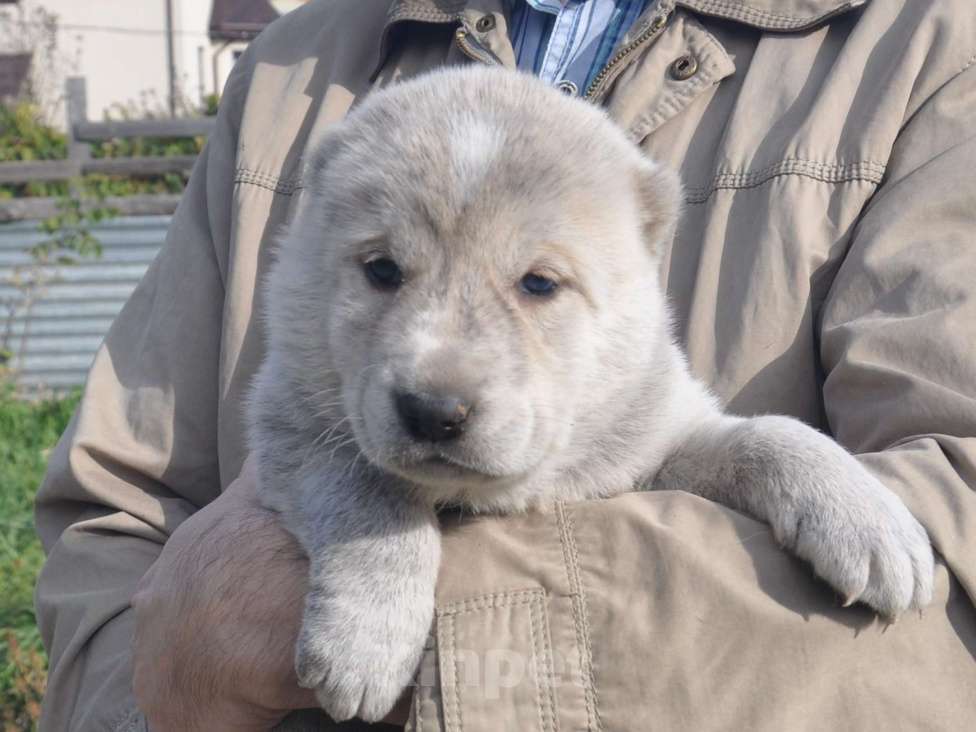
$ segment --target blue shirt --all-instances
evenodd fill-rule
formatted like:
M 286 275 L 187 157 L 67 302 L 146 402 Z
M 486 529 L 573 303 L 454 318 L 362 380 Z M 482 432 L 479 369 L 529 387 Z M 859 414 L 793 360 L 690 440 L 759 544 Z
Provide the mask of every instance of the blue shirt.
M 646 8 L 649 0 L 514 0 L 510 20 L 510 34 L 518 66 L 522 70 L 536 74 L 542 79 L 568 92 L 583 94 L 600 70 L 606 65 L 618 43 Z

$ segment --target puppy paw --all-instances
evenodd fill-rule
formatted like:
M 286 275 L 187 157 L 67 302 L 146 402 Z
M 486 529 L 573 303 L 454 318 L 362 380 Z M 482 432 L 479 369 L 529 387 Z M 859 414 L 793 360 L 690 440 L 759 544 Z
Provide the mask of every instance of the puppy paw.
M 357 717 L 368 722 L 379 722 L 388 715 L 412 681 L 420 660 L 429 624 L 418 620 L 411 628 L 401 617 L 398 622 L 384 622 L 383 616 L 371 617 L 368 611 L 344 613 L 333 606 L 330 611 L 318 612 L 310 608 L 306 612 L 296 651 L 296 670 L 300 685 L 315 691 L 318 701 L 331 718 L 338 722 Z
M 920 609 L 931 601 L 934 575 L 934 556 L 927 533 L 902 502 L 849 455 L 844 454 L 838 471 L 839 480 L 828 482 L 802 499 L 798 510 L 787 512 L 773 525 L 778 538 L 800 557 L 810 562 L 816 573 L 839 593 L 845 606 L 858 602 L 864 602 L 890 621 L 908 609 Z
M 340 722 L 357 717 L 369 722 L 378 722 L 389 714 L 410 682 L 412 669 L 406 671 L 402 663 L 398 672 L 393 664 L 385 668 L 368 665 L 355 648 L 343 649 L 337 644 L 303 638 L 299 643 L 296 658 L 296 668 L 301 686 L 314 690 L 320 704 L 333 721 Z

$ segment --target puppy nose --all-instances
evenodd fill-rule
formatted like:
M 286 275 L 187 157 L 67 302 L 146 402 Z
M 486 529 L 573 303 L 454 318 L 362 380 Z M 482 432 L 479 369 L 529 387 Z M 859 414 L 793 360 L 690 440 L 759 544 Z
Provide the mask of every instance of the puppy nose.
M 410 435 L 416 439 L 425 441 L 440 442 L 456 439 L 463 433 L 471 408 L 469 403 L 457 396 L 402 392 L 397 391 L 395 395 L 396 408 L 402 423 Z

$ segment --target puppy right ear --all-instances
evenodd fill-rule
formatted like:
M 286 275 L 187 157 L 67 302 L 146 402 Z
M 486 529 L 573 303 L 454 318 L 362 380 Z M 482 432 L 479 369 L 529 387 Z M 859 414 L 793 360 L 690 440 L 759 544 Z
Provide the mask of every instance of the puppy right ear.
M 678 174 L 672 170 L 649 159 L 645 159 L 639 167 L 637 186 L 643 225 L 645 244 L 653 254 L 659 254 L 674 235 L 677 223 L 681 213 L 683 201 L 683 192 Z
M 309 143 L 307 147 L 307 153 L 303 175 L 306 185 L 316 185 L 321 181 L 326 169 L 342 147 L 342 122 L 330 127 L 316 140 Z

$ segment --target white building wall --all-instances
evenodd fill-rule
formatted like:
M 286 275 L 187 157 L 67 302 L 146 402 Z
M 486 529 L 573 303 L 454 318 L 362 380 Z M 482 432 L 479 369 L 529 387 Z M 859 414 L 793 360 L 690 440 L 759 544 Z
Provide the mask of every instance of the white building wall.
M 165 0 L 22 0 L 27 6 L 39 6 L 57 15 L 59 20 L 59 53 L 67 62 L 50 72 L 61 76 L 78 75 L 87 78 L 89 118 L 98 120 L 111 113 L 118 117 L 118 104 L 139 113 L 145 111 L 163 114 L 168 113 L 168 79 L 166 45 Z M 212 45 L 208 34 L 211 6 L 210 0 L 173 0 L 174 54 L 178 92 L 182 98 L 177 109 L 199 108 L 204 97 L 222 89 L 233 64 L 235 51 L 243 50 L 245 43 L 235 43 L 225 48 L 220 44 Z M 52 123 L 63 125 L 63 106 L 47 99 Z M 61 79 L 51 88 L 63 90 L 65 80 Z M 215 67 L 214 51 L 223 49 Z
M 57 77 L 82 76 L 87 79 L 89 119 L 99 120 L 110 114 L 118 118 L 120 105 L 139 115 L 146 111 L 161 115 L 168 113 L 168 78 L 166 44 L 165 0 L 20 0 L 27 8 L 40 7 L 59 16 L 59 55 L 64 62 L 44 72 Z M 211 44 L 208 33 L 212 4 L 210 0 L 173 0 L 175 67 L 179 95 L 178 112 L 199 108 L 206 96 L 222 90 L 237 56 L 247 45 L 243 42 Z M 43 100 L 51 124 L 64 125 L 63 91 L 64 77 L 44 86 L 59 95 L 58 99 Z M 306 0 L 271 0 L 271 4 L 282 14 L 300 6 Z
M 71 61 L 61 73 L 86 77 L 88 92 L 88 116 L 93 119 L 100 119 L 118 104 L 139 108 L 149 106 L 160 111 L 165 110 L 167 84 L 164 0 L 32 0 L 57 16 L 59 21 L 59 52 Z
M 175 37 L 177 76 L 183 94 L 198 105 L 206 96 L 215 93 L 213 73 L 213 49 L 207 33 L 211 11 L 211 3 L 207 0 L 174 0 L 174 25 L 177 31 Z M 219 75 L 216 82 L 218 89 L 222 89 L 230 69 Z

